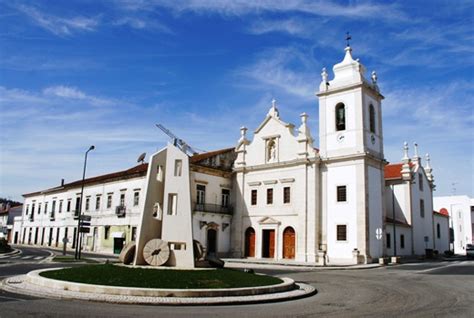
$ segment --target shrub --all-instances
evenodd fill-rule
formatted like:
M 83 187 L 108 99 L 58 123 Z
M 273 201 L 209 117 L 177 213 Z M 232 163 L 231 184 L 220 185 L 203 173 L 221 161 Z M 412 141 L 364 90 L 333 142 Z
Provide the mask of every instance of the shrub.
M 8 243 L 6 239 L 4 238 L 0 238 L 0 253 L 5 253 L 11 251 L 11 248 Z

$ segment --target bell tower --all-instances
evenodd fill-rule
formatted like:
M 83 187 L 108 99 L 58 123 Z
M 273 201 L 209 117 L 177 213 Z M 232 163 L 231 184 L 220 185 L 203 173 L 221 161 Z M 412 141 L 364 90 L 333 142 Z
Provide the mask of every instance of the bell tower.
M 376 72 L 372 72 L 370 80 L 365 79 L 365 67 L 352 57 L 352 49 L 348 42 L 345 52 L 344 59 L 333 67 L 334 78 L 329 81 L 329 75 L 324 67 L 321 74 L 322 80 L 317 95 L 319 99 L 321 174 L 323 187 L 322 192 L 321 241 L 320 252 L 325 252 L 329 264 L 333 263 L 370 263 L 383 255 L 383 212 L 384 164 L 381 102 L 384 98 L 379 91 Z

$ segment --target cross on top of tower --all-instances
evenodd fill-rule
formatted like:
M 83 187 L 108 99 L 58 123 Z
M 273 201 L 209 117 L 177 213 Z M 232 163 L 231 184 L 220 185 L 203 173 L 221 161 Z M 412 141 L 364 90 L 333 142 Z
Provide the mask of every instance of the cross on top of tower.
M 352 38 L 349 32 L 346 32 L 346 37 L 347 47 L 350 47 L 350 41 Z

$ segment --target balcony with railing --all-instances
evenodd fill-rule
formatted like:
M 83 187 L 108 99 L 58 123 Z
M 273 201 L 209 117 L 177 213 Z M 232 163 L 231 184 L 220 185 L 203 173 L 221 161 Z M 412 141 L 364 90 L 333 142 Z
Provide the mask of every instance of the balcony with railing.
M 50 221 L 54 221 L 55 219 L 55 212 L 51 212 L 49 215 L 49 217 Z
M 217 204 L 199 203 L 194 203 L 194 211 L 197 212 L 204 212 L 221 214 L 225 214 L 232 215 L 233 213 L 233 207 L 229 205 L 225 206 Z
M 33 222 L 34 220 L 34 214 L 35 213 L 31 212 L 28 217 L 29 221 Z
M 116 206 L 115 213 L 117 216 L 118 217 L 125 217 L 126 215 L 126 207 L 123 205 L 118 205 L 120 206 Z

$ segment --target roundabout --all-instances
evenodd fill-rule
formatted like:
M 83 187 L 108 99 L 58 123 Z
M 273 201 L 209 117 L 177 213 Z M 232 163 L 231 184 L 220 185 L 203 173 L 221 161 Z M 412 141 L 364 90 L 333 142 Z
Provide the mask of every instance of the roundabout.
M 195 270 L 155 269 L 134 268 L 114 265 L 90 265 L 74 268 L 51 268 L 32 271 L 25 275 L 16 276 L 5 279 L 2 283 L 2 288 L 9 292 L 56 299 L 82 300 L 102 302 L 130 304 L 185 305 L 206 305 L 243 304 L 281 301 L 314 295 L 317 291 L 313 286 L 297 282 L 289 278 L 281 278 L 226 269 Z M 118 272 L 135 275 L 135 279 L 131 280 L 126 274 L 124 279 L 113 281 L 107 279 L 107 274 L 101 274 L 106 272 L 113 276 Z M 92 266 L 99 273 L 96 277 L 84 278 L 83 274 L 88 272 L 92 274 Z M 169 282 L 176 278 L 175 289 Z M 203 288 L 187 288 L 187 287 L 203 286 Z M 161 276 L 169 279 L 158 280 Z M 156 280 L 150 281 L 154 275 Z M 175 277 L 182 277 L 181 281 Z M 186 286 L 181 283 L 187 281 Z M 56 277 L 61 279 L 55 279 L 50 277 Z

